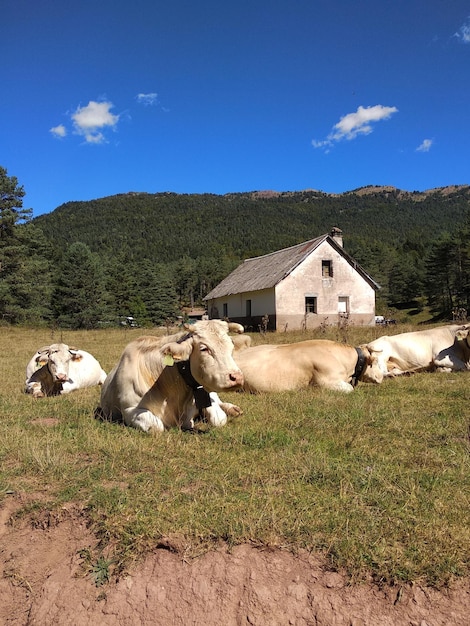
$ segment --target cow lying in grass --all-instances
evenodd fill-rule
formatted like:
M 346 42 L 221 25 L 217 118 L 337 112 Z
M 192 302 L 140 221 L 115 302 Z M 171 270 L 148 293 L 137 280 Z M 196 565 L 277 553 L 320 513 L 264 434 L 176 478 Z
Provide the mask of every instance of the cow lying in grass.
M 96 359 L 88 352 L 60 343 L 41 347 L 31 359 L 26 368 L 25 392 L 31 394 L 36 398 L 66 394 L 78 389 L 102 384 L 106 377 L 106 373 Z
M 236 361 L 243 373 L 244 379 L 243 389 L 252 393 L 261 392 L 295 390 L 313 385 L 351 393 L 358 381 L 382 383 L 383 375 L 378 365 L 376 353 L 364 346 L 358 348 L 328 340 L 308 340 L 289 344 L 266 344 L 248 348 L 234 355 Z
M 438 370 L 447 371 L 469 370 L 470 351 L 466 339 L 470 329 L 470 325 L 454 325 L 440 327 L 388 336 L 382 336 L 367 344 L 368 348 L 377 352 L 379 364 L 384 376 L 395 376 L 413 372 Z
M 126 346 L 117 364 L 109 374 L 102 388 L 100 414 L 104 419 L 123 420 L 125 424 L 147 432 L 160 432 L 170 427 L 178 427 L 189 430 L 193 428 L 196 417 L 200 411 L 212 426 L 223 426 L 227 421 L 227 416 L 241 415 L 241 409 L 233 404 L 221 402 L 216 393 L 209 393 L 239 388 L 243 383 L 243 376 L 232 355 L 234 347 L 228 334 L 229 330 L 236 332 L 244 332 L 241 325 L 218 320 L 203 320 L 188 326 L 186 330 L 175 335 L 163 337 L 144 336 L 133 341 Z

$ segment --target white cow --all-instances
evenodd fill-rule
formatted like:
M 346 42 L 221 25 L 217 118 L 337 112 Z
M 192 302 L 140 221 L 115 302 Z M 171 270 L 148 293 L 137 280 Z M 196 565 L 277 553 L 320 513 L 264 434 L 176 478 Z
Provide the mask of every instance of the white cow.
M 173 426 L 188 430 L 192 429 L 198 413 L 198 398 L 202 398 L 202 410 L 212 426 L 222 426 L 227 422 L 227 415 L 235 416 L 241 414 L 240 408 L 230 403 L 222 403 L 215 392 L 239 388 L 243 383 L 243 376 L 232 355 L 234 347 L 228 334 L 229 330 L 243 332 L 241 325 L 218 320 L 203 320 L 188 326 L 186 330 L 177 334 L 160 338 L 152 336 L 140 337 L 126 346 L 117 364 L 109 374 L 102 388 L 101 405 L 97 414 L 106 419 L 123 420 L 125 424 L 147 432 L 159 432 Z
M 309 340 L 289 344 L 265 344 L 248 348 L 234 355 L 236 361 L 243 373 L 245 381 L 243 386 L 244 390 L 254 393 L 261 392 L 294 390 L 314 385 L 351 393 L 359 380 L 366 382 L 381 383 L 384 378 L 378 365 L 376 354 L 364 346 L 358 348 L 330 340 Z
M 469 331 L 470 325 L 454 325 L 440 327 L 388 336 L 383 336 L 367 344 L 368 348 L 378 352 L 378 361 L 384 376 L 395 376 L 413 372 L 438 370 L 442 371 L 461 370 L 469 369 L 466 351 L 467 342 L 465 338 Z
M 36 398 L 65 394 L 78 389 L 102 384 L 106 377 L 106 373 L 101 367 L 100 363 L 88 352 L 60 343 L 41 347 L 31 359 L 26 368 L 25 392 L 31 394 Z

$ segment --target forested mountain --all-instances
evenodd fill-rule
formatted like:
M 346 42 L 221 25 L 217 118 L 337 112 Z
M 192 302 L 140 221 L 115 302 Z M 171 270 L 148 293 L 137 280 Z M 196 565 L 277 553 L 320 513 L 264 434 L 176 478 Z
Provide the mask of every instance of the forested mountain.
M 138 276 L 146 266 L 158 264 L 160 273 L 165 269 L 165 282 L 173 286 L 180 301 L 187 304 L 199 301 L 243 259 L 275 251 L 329 232 L 333 226 L 342 228 L 345 247 L 382 287 L 377 300 L 383 306 L 414 299 L 424 294 L 425 264 L 432 243 L 444 236 L 449 236 L 467 222 L 470 205 L 470 185 L 419 192 L 408 192 L 389 187 L 367 187 L 335 196 L 313 190 L 298 192 L 258 192 L 217 195 L 184 195 L 172 193 L 128 193 L 85 202 L 71 202 L 33 220 L 58 251 L 79 240 L 100 256 L 118 282 L 124 269 Z
M 0 315 L 10 322 L 46 322 L 71 327 L 93 327 L 131 315 L 142 321 L 157 324 L 174 318 L 183 307 L 201 303 L 204 296 L 245 258 L 266 254 L 323 235 L 336 226 L 343 231 L 344 247 L 382 287 L 377 294 L 377 313 L 413 300 L 419 306 L 427 305 L 438 315 L 449 316 L 457 306 L 470 311 L 470 186 L 447 187 L 423 192 L 408 192 L 389 187 L 367 187 L 337 195 L 311 190 L 299 192 L 255 192 L 220 195 L 131 192 L 84 202 L 68 202 L 50 213 L 31 219 L 29 210 L 22 209 L 23 188 L 0 167 L 0 279 Z M 28 267 L 40 266 L 41 292 L 38 300 L 38 277 L 30 274 Z
M 104 256 L 125 252 L 126 257 L 138 259 L 146 258 L 164 263 L 186 256 L 193 258 L 214 256 L 237 260 L 274 251 L 329 232 L 333 226 L 341 227 L 348 251 L 381 245 L 397 248 L 409 242 L 427 243 L 445 232 L 451 232 L 466 220 L 470 204 L 470 185 L 410 193 L 391 188 L 368 187 L 338 195 L 327 194 L 316 191 L 290 192 L 262 192 L 229 194 L 222 196 L 208 194 L 194 195 L 167 193 L 150 194 L 133 192 L 85 202 L 68 202 L 51 213 L 37 217 L 33 221 L 53 244 L 60 248 L 77 241 L 85 242 L 92 251 Z

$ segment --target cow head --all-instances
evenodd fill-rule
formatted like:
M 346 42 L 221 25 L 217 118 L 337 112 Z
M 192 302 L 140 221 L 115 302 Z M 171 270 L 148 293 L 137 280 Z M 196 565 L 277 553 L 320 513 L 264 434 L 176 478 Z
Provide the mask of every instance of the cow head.
M 366 364 L 360 377 L 361 382 L 376 383 L 380 384 L 383 380 L 384 374 L 380 366 L 378 356 L 382 351 L 380 350 L 376 351 L 365 345 L 361 345 L 360 347 L 365 357 Z
M 462 340 L 466 340 L 467 346 L 468 344 L 470 348 L 469 340 L 470 326 L 466 325 L 458 329 L 455 336 L 457 340 L 462 341 Z
M 36 360 L 39 366 L 46 364 L 54 382 L 66 382 L 69 378 L 69 365 L 71 361 L 78 361 L 83 358 L 77 348 L 71 347 L 65 344 L 59 343 L 44 347 L 38 350 Z
M 241 325 L 218 320 L 205 320 L 197 322 L 186 328 L 187 332 L 178 341 L 166 344 L 161 347 L 161 351 L 164 356 L 176 361 L 189 360 L 191 373 L 197 382 L 209 391 L 221 391 L 240 387 L 243 383 L 243 375 L 232 356 L 234 347 L 229 335 L 229 331 L 241 333 L 244 329 Z

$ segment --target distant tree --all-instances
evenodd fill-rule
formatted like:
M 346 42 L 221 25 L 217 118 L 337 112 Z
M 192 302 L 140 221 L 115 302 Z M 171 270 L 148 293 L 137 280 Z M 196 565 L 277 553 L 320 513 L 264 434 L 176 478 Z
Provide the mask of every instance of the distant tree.
M 455 305 L 453 289 L 453 277 L 454 265 L 452 260 L 455 243 L 453 239 L 448 235 L 444 235 L 441 239 L 433 244 L 430 249 L 426 264 L 425 288 L 430 308 L 434 313 L 448 316 Z
M 181 306 L 193 306 L 195 302 L 195 294 L 197 293 L 198 281 L 198 276 L 197 261 L 184 254 L 173 266 L 174 283 L 179 301 Z
M 5 168 L 0 167 L 0 317 L 11 323 L 32 322 L 37 323 L 49 316 L 50 310 L 51 275 L 50 270 L 51 246 L 45 238 L 42 231 L 31 223 L 32 209 L 23 209 L 23 198 L 25 194 L 23 187 L 18 185 L 16 177 L 9 177 Z
M 146 315 L 146 319 L 141 320 L 141 321 L 158 325 L 164 324 L 167 319 L 174 319 L 176 315 L 177 305 L 177 296 L 173 284 L 173 277 L 166 267 L 162 264 L 152 264 L 148 262 L 141 269 L 138 279 L 138 296 L 133 303 L 136 313 L 136 317 L 140 316 L 136 306 L 141 308 L 141 316 Z
M 454 304 L 458 307 L 462 307 L 470 311 L 470 216 L 467 222 L 460 227 L 457 232 L 455 238 L 455 244 L 452 251 L 452 257 L 454 268 L 453 282 Z
M 389 300 L 391 304 L 407 303 L 417 299 L 423 294 L 424 276 L 424 260 L 415 252 L 410 252 L 401 254 L 395 264 L 391 267 L 389 281 Z
M 137 317 L 142 317 L 142 307 L 143 303 L 139 300 L 137 285 L 137 277 L 139 274 L 138 266 L 134 266 L 125 253 L 122 252 L 116 255 L 109 255 L 105 260 L 105 268 L 107 285 L 107 289 L 109 293 L 110 317 L 116 321 L 120 318 L 131 315 Z
M 68 247 L 57 269 L 57 280 L 54 290 L 52 300 L 55 318 L 60 326 L 77 329 L 82 328 L 88 329 L 97 327 L 102 319 L 106 318 L 109 308 L 108 294 L 105 288 L 105 277 L 99 257 L 91 252 L 87 245 L 81 242 L 75 242 Z

